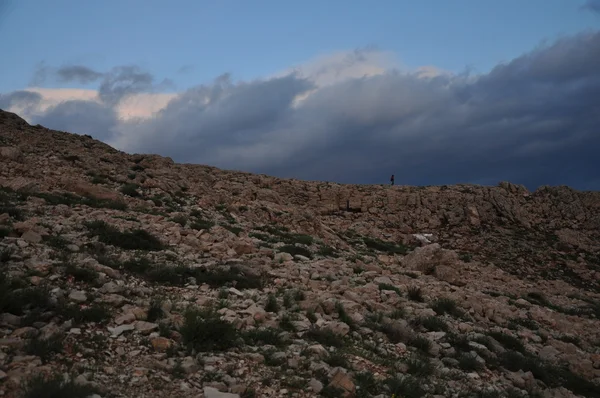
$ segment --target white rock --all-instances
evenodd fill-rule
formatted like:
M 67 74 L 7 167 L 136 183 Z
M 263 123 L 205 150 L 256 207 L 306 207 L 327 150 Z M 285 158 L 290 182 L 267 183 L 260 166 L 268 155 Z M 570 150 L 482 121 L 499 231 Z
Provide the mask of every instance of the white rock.
M 204 387 L 203 391 L 204 393 L 205 398 L 240 398 L 239 394 L 235 394 L 223 392 L 218 391 L 216 388 L 210 387 Z

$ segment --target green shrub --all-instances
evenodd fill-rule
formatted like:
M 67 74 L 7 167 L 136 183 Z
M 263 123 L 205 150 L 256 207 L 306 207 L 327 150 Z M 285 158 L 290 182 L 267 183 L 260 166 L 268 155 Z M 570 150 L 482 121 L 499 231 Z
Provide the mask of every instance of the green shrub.
M 120 192 L 124 194 L 125 195 L 132 197 L 139 197 L 141 196 L 139 192 L 136 190 L 140 187 L 136 184 L 130 183 L 126 183 L 120 188 Z M 134 173 L 133 178 L 135 178 L 135 174 Z
M 71 276 L 77 281 L 89 283 L 94 283 L 98 280 L 99 276 L 98 272 L 94 270 L 86 268 L 78 267 L 71 263 L 66 264 L 65 275 Z
M 506 333 L 497 331 L 492 331 L 488 333 L 488 336 L 492 337 L 506 348 L 510 350 L 514 350 L 523 353 L 527 352 L 526 351 L 524 344 L 517 338 Z
M 266 312 L 271 312 L 276 313 L 278 312 L 280 307 L 278 305 L 276 296 L 274 294 L 270 293 L 267 298 L 267 302 L 264 308 Z
M 377 394 L 379 389 L 379 383 L 375 378 L 372 372 L 368 371 L 361 372 L 357 372 L 354 377 L 355 384 L 357 387 L 357 398 L 365 398 L 373 396 Z
M 594 383 L 572 372 L 566 364 L 564 366 L 547 363 L 537 357 L 526 355 L 513 351 L 507 351 L 500 355 L 500 362 L 503 367 L 514 372 L 521 370 L 524 372 L 531 372 L 535 378 L 545 383 L 548 387 L 553 388 L 564 387 L 576 394 L 588 397 L 600 397 L 600 385 Z
M 378 287 L 380 291 L 384 290 L 397 292 L 396 293 L 400 296 L 402 296 L 402 293 L 400 289 L 395 286 L 388 284 L 384 283 L 380 283 L 378 286 Z
M 368 248 L 378 251 L 385 252 L 392 254 L 407 254 L 407 248 L 403 245 L 397 245 L 391 242 L 382 241 L 382 240 L 375 238 L 364 237 L 363 241 Z
M 210 311 L 203 311 L 198 309 L 188 308 L 184 314 L 184 322 L 180 330 L 183 342 L 189 349 L 197 352 L 218 351 L 225 351 L 237 345 L 238 333 L 237 329 L 230 323 L 219 318 L 217 314 Z
M 90 231 L 94 235 L 98 236 L 99 241 L 112 246 L 119 247 L 126 250 L 133 250 L 156 251 L 162 250 L 166 247 L 160 240 L 144 230 L 138 229 L 122 232 L 115 227 L 110 225 L 103 221 L 97 220 L 96 221 L 88 222 L 84 224 Z
M 435 366 L 428 357 L 420 356 L 413 356 L 406 361 L 408 367 L 407 371 L 408 373 L 417 377 L 428 377 L 432 375 L 435 371 Z
M 174 217 L 170 220 L 172 221 L 176 223 L 177 223 L 183 227 L 187 224 L 188 219 L 186 216 L 182 215 L 179 215 Z
M 58 333 L 53 335 L 46 339 L 36 337 L 28 341 L 24 348 L 25 352 L 29 355 L 34 355 L 39 357 L 45 363 L 50 359 L 56 354 L 62 352 L 63 348 L 63 344 L 64 336 Z
M 23 382 L 20 398 L 87 398 L 95 394 L 100 392 L 97 388 L 87 385 L 78 384 L 71 380 L 65 381 L 62 374 L 57 374 L 46 376 L 40 373 L 36 374 Z
M 476 356 L 470 353 L 461 353 L 458 358 L 459 363 L 459 367 L 463 370 L 469 372 L 481 370 L 484 366 L 478 361 Z
M 51 308 L 50 292 L 48 288 L 44 286 L 24 287 L 21 281 L 9 278 L 5 272 L 0 272 L 0 313 L 6 312 L 18 316 L 22 315 L 31 310 L 47 310 Z
M 335 352 L 333 353 L 328 355 L 328 357 L 324 359 L 324 363 L 325 362 L 332 367 L 342 367 L 347 369 L 350 368 L 350 365 L 347 358 L 346 359 L 345 355 L 339 352 Z
M 243 336 L 245 342 L 250 345 L 257 346 L 260 344 L 277 346 L 279 347 L 285 345 L 285 342 L 280 335 L 279 331 L 273 328 L 259 328 L 246 331 Z
M 438 298 L 432 303 L 431 308 L 439 315 L 448 314 L 456 316 L 460 316 L 462 313 L 458 307 L 455 301 L 449 298 Z
M 6 227 L 0 227 L 0 239 L 4 238 L 9 236 L 12 231 L 10 228 Z
M 421 381 L 412 376 L 404 376 L 400 378 L 397 377 L 386 380 L 386 383 L 389 389 L 391 395 L 395 397 L 410 398 L 420 398 L 425 396 L 426 392 L 423 387 Z
M 344 347 L 345 343 L 344 339 L 339 335 L 328 329 L 317 329 L 313 327 L 307 331 L 305 335 L 307 338 L 317 342 L 327 347 Z
M 72 320 L 74 325 L 84 324 L 92 322 L 101 324 L 109 321 L 112 317 L 110 310 L 103 304 L 94 303 L 89 306 L 85 307 L 76 304 L 64 303 L 57 310 L 59 316 L 60 316 L 65 320 Z
M 150 322 L 156 322 L 156 321 L 164 318 L 165 314 L 162 308 L 162 300 L 158 299 L 153 299 L 150 304 L 147 314 L 147 321 Z
M 333 247 L 326 245 L 321 245 L 318 251 L 318 254 L 324 257 L 337 257 L 339 256 L 337 252 Z
M 416 286 L 412 286 L 408 288 L 407 294 L 409 299 L 413 301 L 419 302 L 423 302 L 424 300 L 422 293 L 421 288 L 420 288 Z
M 299 255 L 309 258 L 312 258 L 312 253 L 307 249 L 303 247 L 291 245 L 285 245 L 277 249 L 281 252 L 285 252 L 291 254 L 292 256 Z
M 412 338 L 411 338 L 408 343 L 410 345 L 425 353 L 429 353 L 430 350 L 432 345 L 431 341 L 427 338 L 422 336 L 417 336 Z
M 426 329 L 429 331 L 442 331 L 447 332 L 449 329 L 448 324 L 442 319 L 438 317 L 434 316 L 430 316 L 418 320 L 418 323 L 422 325 Z
M 209 230 L 215 225 L 213 221 L 205 220 L 200 219 L 193 222 L 190 225 L 191 228 L 197 230 Z

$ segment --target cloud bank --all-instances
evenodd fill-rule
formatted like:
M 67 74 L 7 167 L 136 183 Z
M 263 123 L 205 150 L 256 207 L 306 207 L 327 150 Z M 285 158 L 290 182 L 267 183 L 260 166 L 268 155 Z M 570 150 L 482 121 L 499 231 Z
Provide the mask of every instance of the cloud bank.
M 68 66 L 44 74 L 68 81 L 99 83 L 91 98 L 47 101 L 49 94 L 36 89 L 0 95 L 0 109 L 18 108 L 29 121 L 64 130 L 90 134 L 128 152 L 158 153 L 180 162 L 199 163 L 285 177 L 353 183 L 387 183 L 390 174 L 396 174 L 396 183 L 420 185 L 461 183 L 496 184 L 503 179 L 522 184 L 534 189 L 541 185 L 569 185 L 579 189 L 600 190 L 600 32 L 585 32 L 536 49 L 481 75 L 452 74 L 430 66 L 412 69 L 400 65 L 393 55 L 374 49 L 363 49 L 319 58 L 275 75 L 252 81 L 235 81 L 227 74 L 179 93 L 156 93 L 159 86 L 152 75 L 135 67 L 119 67 L 103 74 L 82 66 Z

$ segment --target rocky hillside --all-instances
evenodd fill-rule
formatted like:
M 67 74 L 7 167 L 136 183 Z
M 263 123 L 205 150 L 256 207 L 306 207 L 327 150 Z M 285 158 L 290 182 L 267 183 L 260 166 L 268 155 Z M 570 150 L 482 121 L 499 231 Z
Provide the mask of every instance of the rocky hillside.
M 14 114 L 0 111 L 0 397 L 15 397 L 329 397 L 600 397 L 600 193 L 575 191 L 567 187 L 544 187 L 534 192 L 506 182 L 493 187 L 467 185 L 424 187 L 350 185 L 282 179 L 183 163 L 155 155 L 128 155 L 89 137 L 31 126 Z

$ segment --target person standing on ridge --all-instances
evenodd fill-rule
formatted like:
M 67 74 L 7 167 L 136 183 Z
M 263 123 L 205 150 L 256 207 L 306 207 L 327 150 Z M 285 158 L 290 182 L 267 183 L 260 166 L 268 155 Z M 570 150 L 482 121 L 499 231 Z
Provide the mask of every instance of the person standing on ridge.
M 392 187 L 394 184 L 394 176 L 392 173 L 391 178 L 390 180 L 391 182 Z

